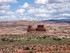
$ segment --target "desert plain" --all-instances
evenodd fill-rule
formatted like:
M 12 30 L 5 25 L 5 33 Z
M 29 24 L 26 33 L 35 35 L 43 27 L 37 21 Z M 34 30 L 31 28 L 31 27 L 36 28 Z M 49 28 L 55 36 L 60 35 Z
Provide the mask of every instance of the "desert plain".
M 49 22 L 39 21 L 26 21 L 22 20 L 24 21 L 20 20 L 22 21 L 10 21 L 0 22 L 0 53 L 70 53 L 70 23 L 57 23 L 51 22 L 47 21 Z M 44 27 L 46 30 L 46 32 L 36 32 L 38 31 L 34 32 L 27 32 L 27 29 L 29 25 L 33 27 L 34 28 L 36 28 L 38 24 L 39 25 L 44 25 Z

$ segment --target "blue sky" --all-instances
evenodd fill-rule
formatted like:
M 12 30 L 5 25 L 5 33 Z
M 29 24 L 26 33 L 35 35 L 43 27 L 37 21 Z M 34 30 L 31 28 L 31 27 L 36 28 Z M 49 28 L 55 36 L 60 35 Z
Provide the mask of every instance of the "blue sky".
M 0 0 L 0 21 L 6 21 L 19 20 L 31 20 L 29 21 L 36 20 L 44 20 L 57 19 L 70 19 L 70 0 Z
M 8 4 L 12 6 L 11 7 L 10 9 L 14 11 L 18 8 L 20 7 L 18 6 L 22 6 L 24 3 L 28 2 L 26 3 L 33 4 L 34 2 L 34 0 L 17 0 L 18 3 L 13 3 L 15 4 L 12 3 Z

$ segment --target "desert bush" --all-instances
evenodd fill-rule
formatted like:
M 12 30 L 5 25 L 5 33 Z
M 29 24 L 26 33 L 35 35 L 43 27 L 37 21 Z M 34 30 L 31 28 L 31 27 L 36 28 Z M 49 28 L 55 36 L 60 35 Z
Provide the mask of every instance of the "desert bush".
M 59 38 L 53 38 L 53 40 L 58 41 L 62 40 Z
M 12 39 L 10 40 L 8 41 L 10 42 L 14 42 L 14 40 Z
M 41 37 L 44 39 L 46 39 L 46 36 Z
M 28 53 L 34 53 L 32 51 Z
M 14 40 L 13 39 L 3 38 L 0 40 L 4 41 L 13 42 Z
M 24 50 L 30 50 L 30 48 L 29 47 L 25 47 Z
M 0 39 L 3 41 L 8 41 L 10 39 L 5 38 Z

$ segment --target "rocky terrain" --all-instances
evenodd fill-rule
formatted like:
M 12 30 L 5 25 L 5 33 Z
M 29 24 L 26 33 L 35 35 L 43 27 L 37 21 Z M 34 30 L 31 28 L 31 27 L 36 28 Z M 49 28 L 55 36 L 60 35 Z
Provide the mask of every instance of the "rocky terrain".
M 0 53 L 70 53 L 70 23 L 56 23 L 48 21 L 49 22 L 35 21 L 24 21 L 20 20 L 22 21 L 10 21 L 0 22 Z M 44 25 L 44 27 L 46 30 L 46 32 L 27 32 L 27 29 L 30 24 L 33 28 L 37 28 L 37 25 Z
M 70 35 L 70 24 L 68 23 L 58 23 L 48 22 L 34 21 L 8 21 L 4 22 L 0 22 L 0 35 L 11 34 L 22 34 L 27 33 L 27 29 L 29 25 L 33 26 L 35 29 L 37 26 L 38 25 L 44 25 L 46 29 L 46 34 L 49 35 Z

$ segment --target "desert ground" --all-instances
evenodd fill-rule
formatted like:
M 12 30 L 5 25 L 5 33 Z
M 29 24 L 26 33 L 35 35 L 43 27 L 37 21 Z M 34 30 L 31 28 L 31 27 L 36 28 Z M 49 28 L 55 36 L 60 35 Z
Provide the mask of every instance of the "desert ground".
M 5 22 L 0 22 L 0 35 L 11 34 L 22 34 L 27 33 L 27 29 L 30 24 L 33 28 L 36 28 L 38 24 L 39 25 L 44 25 L 44 26 L 46 30 L 46 34 L 49 35 L 70 35 L 70 24 L 68 23 L 58 23 L 48 22 L 34 21 L 29 22 L 31 21 L 7 21 Z
M 59 23 L 49 22 L 35 21 L 24 21 L 20 20 L 22 21 L 10 21 L 0 22 L 0 53 L 70 53 L 70 24 L 68 23 Z M 38 24 L 39 25 L 44 25 L 44 27 L 46 30 L 46 32 L 27 32 L 27 29 L 30 24 L 33 28 L 36 28 Z

